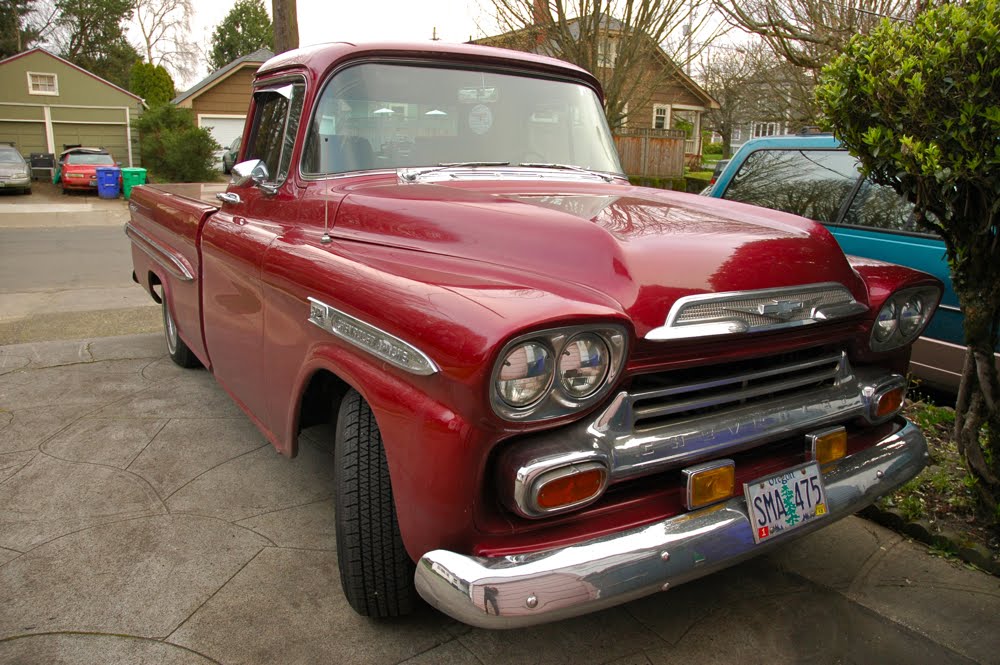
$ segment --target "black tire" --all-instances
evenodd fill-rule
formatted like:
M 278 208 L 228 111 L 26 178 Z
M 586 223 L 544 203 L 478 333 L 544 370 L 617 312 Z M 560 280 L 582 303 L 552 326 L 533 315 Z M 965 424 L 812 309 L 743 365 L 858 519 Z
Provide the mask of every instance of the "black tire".
M 180 337 L 165 297 L 162 297 L 162 309 L 165 339 L 168 353 L 172 361 L 180 367 L 189 368 L 201 367 L 201 363 Z
M 351 607 L 361 615 L 378 618 L 402 616 L 413 611 L 418 601 L 413 579 L 415 567 L 405 550 L 400 534 L 386 458 L 379 430 L 371 409 L 356 391 L 350 390 L 340 404 L 334 452 L 336 477 L 335 484 L 336 534 L 338 561 L 343 591 Z

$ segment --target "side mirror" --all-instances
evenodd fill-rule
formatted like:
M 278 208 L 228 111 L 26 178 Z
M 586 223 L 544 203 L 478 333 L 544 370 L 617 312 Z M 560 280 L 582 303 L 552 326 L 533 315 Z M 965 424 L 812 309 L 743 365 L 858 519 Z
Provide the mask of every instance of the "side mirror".
M 266 165 L 262 160 L 254 159 L 235 164 L 232 168 L 231 184 L 238 187 L 245 186 L 249 181 L 259 186 L 268 181 L 269 175 Z

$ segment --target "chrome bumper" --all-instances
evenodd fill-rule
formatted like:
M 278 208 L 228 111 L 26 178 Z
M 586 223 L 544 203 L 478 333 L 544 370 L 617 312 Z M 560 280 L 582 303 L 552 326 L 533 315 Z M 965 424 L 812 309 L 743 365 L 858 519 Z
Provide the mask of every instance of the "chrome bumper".
M 769 550 L 775 543 L 788 542 L 870 505 L 874 500 L 917 475 L 926 464 L 927 448 L 923 434 L 908 421 L 902 430 L 881 440 L 877 445 L 839 461 L 824 476 L 830 516 L 801 527 L 771 543 L 756 546 L 742 495 L 715 506 L 641 527 L 561 548 L 524 555 L 488 558 L 468 556 L 440 549 L 424 554 L 417 566 L 414 583 L 421 596 L 434 607 L 464 623 L 485 628 L 501 629 L 532 625 L 584 614 L 624 603 L 708 574 Z

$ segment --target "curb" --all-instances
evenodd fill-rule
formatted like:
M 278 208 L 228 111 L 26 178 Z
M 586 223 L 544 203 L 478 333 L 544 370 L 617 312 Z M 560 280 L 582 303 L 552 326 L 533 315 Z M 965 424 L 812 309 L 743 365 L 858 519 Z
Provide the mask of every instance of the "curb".
M 953 555 L 964 562 L 1000 578 L 1000 561 L 994 560 L 989 550 L 979 545 L 963 543 L 959 535 L 946 531 L 937 532 L 927 520 L 908 521 L 896 509 L 882 509 L 873 504 L 857 513 L 862 517 L 909 537 L 926 545 L 940 549 Z

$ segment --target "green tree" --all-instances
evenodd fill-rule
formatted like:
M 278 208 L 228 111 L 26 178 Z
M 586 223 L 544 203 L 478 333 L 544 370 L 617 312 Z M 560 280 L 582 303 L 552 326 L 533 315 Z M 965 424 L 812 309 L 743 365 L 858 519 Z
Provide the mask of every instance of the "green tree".
M 945 5 L 919 15 L 912 24 L 883 21 L 866 36 L 853 37 L 843 54 L 824 70 L 817 98 L 842 142 L 861 160 L 865 172 L 877 182 L 891 186 L 914 202 L 918 224 L 944 239 L 955 291 L 965 316 L 966 361 L 956 405 L 955 440 L 986 504 L 995 510 L 1000 502 L 1000 384 L 993 357 L 1000 329 L 1000 78 L 1000 0 L 969 0 L 965 3 Z
M 239 0 L 213 32 L 209 63 L 212 70 L 219 69 L 234 60 L 262 48 L 274 49 L 274 32 L 271 20 L 267 13 L 263 0 Z
M 214 167 L 215 153 L 220 147 L 206 130 L 196 127 L 193 110 L 179 108 L 171 104 L 164 104 L 150 109 L 139 118 L 136 123 L 140 134 L 140 151 L 142 162 L 156 180 L 176 182 L 199 182 L 213 180 L 217 174 Z
M 170 75 L 164 67 L 160 65 L 155 66 L 146 62 L 136 62 L 131 71 L 129 81 L 129 90 L 143 98 L 150 107 L 158 106 L 169 102 L 175 94 L 174 83 Z
M 39 0 L 0 0 L 0 59 L 11 56 L 30 48 L 33 43 L 40 36 L 40 30 L 31 23 L 29 19 L 37 6 Z
M 141 58 L 138 52 L 126 39 L 127 22 L 131 16 L 134 8 L 133 0 L 56 0 L 55 7 L 57 11 L 52 37 L 62 57 L 119 86 L 126 88 L 132 65 Z

